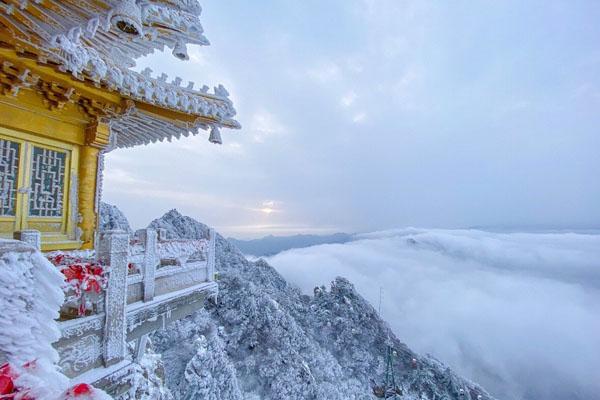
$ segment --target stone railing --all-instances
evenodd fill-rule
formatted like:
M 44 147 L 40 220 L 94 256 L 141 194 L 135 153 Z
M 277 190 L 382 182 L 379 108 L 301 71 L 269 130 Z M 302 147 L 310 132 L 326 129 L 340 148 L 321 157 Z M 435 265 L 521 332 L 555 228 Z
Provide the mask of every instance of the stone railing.
M 137 232 L 132 244 L 129 261 L 129 273 L 127 279 L 127 303 L 131 304 L 139 301 L 150 301 L 156 296 L 183 289 L 200 282 L 210 281 L 214 280 L 215 264 L 215 230 L 209 230 L 209 239 L 191 240 L 168 240 L 163 232 L 150 229 L 145 229 Z
M 124 389 L 113 387 L 118 380 L 108 379 L 110 375 L 130 364 L 130 360 L 138 357 L 144 352 L 148 334 L 192 313 L 203 307 L 205 297 L 215 297 L 219 289 L 214 281 L 215 265 L 215 232 L 211 229 L 207 240 L 187 241 L 166 240 L 163 233 L 150 229 L 139 231 L 133 244 L 128 233 L 121 231 L 106 231 L 98 236 L 95 259 L 108 270 L 108 280 L 103 295 L 103 306 L 94 314 L 58 322 L 63 336 L 54 345 L 61 357 L 60 366 L 67 376 L 91 383 L 95 383 L 115 394 Z M 15 234 L 15 238 L 28 242 L 39 249 L 39 232 L 27 231 Z M 135 343 L 135 349 L 132 354 L 128 349 L 127 343 Z

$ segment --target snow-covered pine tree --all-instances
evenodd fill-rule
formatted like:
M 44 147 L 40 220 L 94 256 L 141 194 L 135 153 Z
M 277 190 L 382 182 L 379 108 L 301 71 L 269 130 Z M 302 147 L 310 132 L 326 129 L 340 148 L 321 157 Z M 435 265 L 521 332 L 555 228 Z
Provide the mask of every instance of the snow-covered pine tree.
M 195 341 L 196 349 L 196 354 L 188 364 L 185 370 L 184 374 L 187 385 L 187 390 L 182 398 L 191 400 L 195 399 L 210 400 L 241 400 L 242 396 L 238 384 L 234 368 L 224 352 L 224 347 L 222 341 L 215 333 L 207 337 L 202 335 Z

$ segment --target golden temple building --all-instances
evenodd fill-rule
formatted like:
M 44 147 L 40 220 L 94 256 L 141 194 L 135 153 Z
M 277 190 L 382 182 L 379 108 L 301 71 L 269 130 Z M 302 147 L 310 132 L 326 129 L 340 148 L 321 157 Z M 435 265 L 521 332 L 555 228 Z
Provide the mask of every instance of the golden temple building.
M 0 237 L 12 238 L 18 231 L 35 230 L 42 232 L 42 250 L 92 249 L 98 224 L 98 206 L 101 194 L 103 155 L 110 150 L 177 138 L 210 130 L 209 141 L 221 144 L 220 128 L 239 128 L 234 109 L 225 89 L 220 85 L 209 94 L 207 86 L 195 91 L 191 82 L 184 86 L 178 77 L 168 83 L 166 74 L 152 78 L 152 70 L 134 71 L 135 59 L 168 47 L 179 60 L 188 60 L 187 45 L 207 45 L 199 19 L 201 8 L 195 0 L 46 0 L 42 1 L 0 0 Z

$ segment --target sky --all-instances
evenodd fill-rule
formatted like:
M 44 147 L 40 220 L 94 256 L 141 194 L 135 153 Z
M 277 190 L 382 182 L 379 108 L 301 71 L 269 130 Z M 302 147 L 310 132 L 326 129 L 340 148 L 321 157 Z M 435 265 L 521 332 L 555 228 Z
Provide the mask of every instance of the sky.
M 600 303 L 600 235 L 574 234 L 493 233 L 475 230 L 429 230 L 413 228 L 363 234 L 350 243 L 324 245 L 286 251 L 267 259 L 288 281 L 297 285 L 307 294 L 312 294 L 315 286 L 328 285 L 337 275 L 348 278 L 390 325 L 398 337 L 412 349 L 422 354 L 429 353 L 467 378 L 480 384 L 499 400 L 600 400 L 600 321 L 598 314 Z M 380 287 L 382 291 L 381 308 L 379 304 Z
M 190 62 L 180 62 L 167 51 L 139 60 L 138 67 L 196 82 L 197 86 L 224 84 L 236 106 L 242 130 L 222 132 L 224 145 L 209 144 L 206 133 L 172 142 L 114 151 L 107 155 L 103 199 L 120 207 L 137 229 L 172 208 L 215 227 L 224 234 L 244 238 L 273 234 L 363 232 L 407 226 L 451 228 L 470 227 L 579 229 L 600 227 L 600 27 L 600 1 L 545 1 L 310 0 L 204 0 L 201 21 L 212 46 L 190 48 Z

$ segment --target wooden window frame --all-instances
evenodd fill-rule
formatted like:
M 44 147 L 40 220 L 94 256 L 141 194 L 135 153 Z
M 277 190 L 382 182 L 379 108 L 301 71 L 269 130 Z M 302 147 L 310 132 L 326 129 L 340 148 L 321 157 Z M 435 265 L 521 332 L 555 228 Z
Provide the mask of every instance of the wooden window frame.
M 7 222 L 14 221 L 14 231 L 29 229 L 37 229 L 42 231 L 42 246 L 43 250 L 66 249 L 80 248 L 81 242 L 77 240 L 76 233 L 77 228 L 76 223 L 77 217 L 72 214 L 77 209 L 72 202 L 77 201 L 77 188 L 72 188 L 73 182 L 77 181 L 79 161 L 79 146 L 11 129 L 0 127 L 0 137 L 15 142 L 19 143 L 19 151 L 20 157 L 19 161 L 18 184 L 17 200 L 15 212 L 15 216 L 0 217 L 0 222 Z M 64 182 L 63 189 L 63 207 L 61 217 L 41 217 L 29 215 L 29 193 L 22 191 L 31 186 L 33 146 L 66 153 Z M 39 228 L 51 223 L 60 224 L 60 229 L 53 231 L 45 231 Z M 6 237 L 9 233 L 5 231 L 1 234 Z

